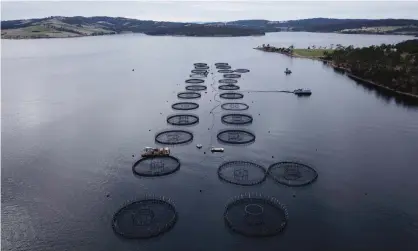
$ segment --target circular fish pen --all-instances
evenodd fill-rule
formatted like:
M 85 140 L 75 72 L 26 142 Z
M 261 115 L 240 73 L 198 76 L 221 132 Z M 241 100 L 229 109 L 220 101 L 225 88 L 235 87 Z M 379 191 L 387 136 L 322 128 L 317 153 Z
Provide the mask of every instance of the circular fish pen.
M 209 69 L 209 66 L 195 66 L 195 69 L 200 70 L 205 70 Z
M 226 78 L 239 78 L 242 76 L 239 74 L 232 73 L 230 74 L 224 74 L 223 77 Z
M 195 115 L 189 114 L 175 114 L 177 115 L 172 115 L 167 117 L 167 123 L 171 124 L 172 125 L 180 126 L 193 125 L 199 122 L 199 117 Z
M 199 106 L 199 104 L 191 102 L 180 102 L 172 104 L 172 109 L 177 110 L 193 110 L 198 108 Z
M 243 103 L 225 103 L 221 105 L 221 108 L 225 110 L 240 111 L 249 109 L 249 106 L 247 104 Z
M 192 78 L 196 79 L 200 79 L 204 81 L 203 79 L 207 77 L 205 74 L 201 74 L 196 73 L 188 75 Z
M 206 81 L 202 79 L 198 79 L 194 78 L 192 79 L 188 79 L 185 81 L 186 83 L 195 84 L 200 84 L 205 82 Z
M 239 93 L 229 92 L 225 92 L 227 93 L 222 93 L 220 94 L 220 98 L 227 99 L 241 99 L 245 96 L 243 94 Z
M 220 85 L 218 88 L 218 89 L 223 90 L 236 90 L 240 89 L 240 87 L 236 85 L 230 84 L 226 84 L 228 85 Z
M 241 73 L 247 73 L 251 71 L 247 69 L 237 69 L 235 70 L 234 71 L 234 72 Z
M 243 125 L 252 123 L 253 119 L 254 118 L 250 115 L 246 114 L 226 114 L 221 117 L 221 121 L 226 124 L 239 125 Z
M 217 172 L 220 179 L 229 183 L 246 186 L 256 185 L 262 183 L 266 178 L 266 172 L 265 168 L 257 164 L 251 162 L 243 161 L 230 161 L 224 163 L 220 165 Z
M 216 66 L 225 66 L 230 64 L 228 63 L 223 62 L 219 62 L 214 64 Z
M 207 70 L 203 69 L 194 69 L 190 71 L 193 73 L 199 74 L 203 74 L 207 72 Z
M 146 157 L 139 160 L 134 164 L 132 169 L 134 173 L 139 176 L 150 177 L 162 176 L 170 174 L 175 172 L 179 170 L 180 166 L 180 162 L 177 158 L 170 156 L 158 156 L 154 157 Z
M 222 70 L 218 70 L 218 73 L 232 73 L 235 71 L 231 70 L 223 69 Z
M 224 84 L 233 84 L 238 83 L 238 80 L 234 79 L 221 79 L 217 82 Z
M 203 85 L 189 85 L 188 87 L 187 85 L 185 89 L 189 91 L 202 91 L 207 89 L 207 87 Z
M 181 99 L 196 99 L 201 97 L 201 94 L 196 92 L 181 92 L 177 94 L 177 97 Z
M 112 227 L 115 233 L 125 238 L 134 239 L 144 239 L 158 236 L 170 230 L 175 224 L 177 220 L 177 213 L 171 201 L 167 199 L 158 197 L 144 197 L 146 198 L 130 203 L 123 207 L 113 216 L 112 223 Z
M 218 65 L 217 64 L 216 69 L 223 69 L 221 70 L 231 69 L 231 66 L 227 65 Z
M 236 197 L 230 200 L 230 201 L 226 206 L 224 214 L 224 219 L 227 226 L 235 232 L 250 237 L 263 237 L 276 235 L 282 232 L 286 227 L 288 219 L 288 213 L 286 207 L 277 200 L 276 198 L 259 194 L 244 194 Z
M 203 67 L 207 66 L 207 63 L 194 63 L 194 66 L 197 67 Z
M 279 162 L 271 165 L 268 170 L 269 175 L 277 182 L 289 186 L 302 186 L 310 184 L 316 180 L 318 176 L 317 172 L 311 167 L 307 165 L 296 162 Z
M 256 137 L 253 133 L 246 130 L 236 129 L 228 129 L 222 131 L 217 134 L 217 138 L 221 143 L 235 145 L 240 145 L 247 144 L 251 143 L 255 141 Z
M 185 144 L 191 142 L 193 139 L 193 134 L 190 132 L 182 130 L 167 130 L 156 134 L 155 139 L 156 143 L 164 145 L 174 145 Z

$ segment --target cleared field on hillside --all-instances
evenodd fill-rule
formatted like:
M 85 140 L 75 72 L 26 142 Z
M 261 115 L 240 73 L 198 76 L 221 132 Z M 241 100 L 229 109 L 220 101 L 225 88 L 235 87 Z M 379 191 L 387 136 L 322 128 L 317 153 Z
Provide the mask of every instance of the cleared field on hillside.
M 312 57 L 319 57 L 324 56 L 324 52 L 326 52 L 330 53 L 334 50 L 330 49 L 295 49 L 293 50 L 294 54 L 301 56 Z

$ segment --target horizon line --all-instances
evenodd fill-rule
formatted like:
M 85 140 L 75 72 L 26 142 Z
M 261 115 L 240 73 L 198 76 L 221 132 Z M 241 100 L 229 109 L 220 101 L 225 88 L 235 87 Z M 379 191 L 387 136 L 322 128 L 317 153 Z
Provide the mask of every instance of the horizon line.
M 82 17 L 86 18 L 99 17 L 122 18 L 138 20 L 147 21 L 162 22 L 185 23 L 202 23 L 200 24 L 209 23 L 215 23 L 217 22 L 222 23 L 238 21 L 257 20 L 263 21 L 278 22 L 284 22 L 301 20 L 318 19 L 323 19 L 346 20 L 418 20 L 418 19 L 404 18 L 394 18 L 390 17 L 384 18 L 335 18 L 321 17 L 301 18 L 297 19 L 277 20 L 265 19 L 261 18 L 241 19 L 222 20 L 204 21 L 172 21 L 164 20 L 146 19 L 142 19 L 134 17 L 118 16 L 108 16 L 104 15 L 102 16 L 98 15 L 90 16 L 68 16 L 50 15 L 52 16 L 37 17 L 14 19 L 1 20 L 1 22 L 6 21 L 28 20 L 35 19 L 55 18 L 58 17 L 68 18 L 75 17 Z

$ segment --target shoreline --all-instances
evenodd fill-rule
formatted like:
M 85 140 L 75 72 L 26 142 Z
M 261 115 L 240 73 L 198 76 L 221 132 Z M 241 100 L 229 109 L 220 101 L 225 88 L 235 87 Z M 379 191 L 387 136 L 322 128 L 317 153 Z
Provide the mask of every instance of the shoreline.
M 362 83 L 372 85 L 379 88 L 383 88 L 384 89 L 398 94 L 401 95 L 413 98 L 417 98 L 418 100 L 418 95 L 402 92 L 398 91 L 382 85 L 376 83 L 370 80 L 359 77 L 351 73 L 346 73 L 348 72 L 344 73 L 351 79 Z
M 319 57 L 310 56 L 306 56 L 300 55 L 296 53 L 291 54 L 291 53 L 282 52 L 276 51 L 268 51 L 264 50 L 261 48 L 255 47 L 257 48 L 252 48 L 258 50 L 265 52 L 272 53 L 276 53 L 280 54 L 293 58 L 304 58 L 308 59 L 317 60 L 325 62 L 330 62 L 330 61 L 322 59 Z
M 406 97 L 418 99 L 418 95 L 402 92 L 385 86 L 377 83 L 371 80 L 365 79 L 355 75 L 350 72 L 352 71 L 348 68 L 340 67 L 336 65 L 331 61 L 329 60 L 325 60 L 318 57 L 304 56 L 301 55 L 282 52 L 276 51 L 267 51 L 257 47 L 258 48 L 253 48 L 264 52 L 271 52 L 280 54 L 293 58 L 302 58 L 321 61 L 331 67 L 336 71 L 342 73 L 352 80 L 357 81 L 363 84 L 368 84 L 378 88 L 381 88 Z
M 247 35 L 209 35 L 205 36 L 197 35 L 196 36 L 192 35 L 179 35 L 171 34 L 151 35 L 139 32 L 123 32 L 121 33 L 108 34 L 98 35 L 83 35 L 67 36 L 43 37 L 29 37 L 25 36 L 17 37 L 1 37 L 1 39 L 8 40 L 28 40 L 49 39 L 69 39 L 73 38 L 92 37 L 111 36 L 115 35 L 134 34 L 140 34 L 153 37 L 161 36 L 172 37 L 197 37 L 195 38 L 202 37 L 220 38 L 241 37 L 262 36 L 266 36 L 264 35 L 257 35 L 253 34 Z

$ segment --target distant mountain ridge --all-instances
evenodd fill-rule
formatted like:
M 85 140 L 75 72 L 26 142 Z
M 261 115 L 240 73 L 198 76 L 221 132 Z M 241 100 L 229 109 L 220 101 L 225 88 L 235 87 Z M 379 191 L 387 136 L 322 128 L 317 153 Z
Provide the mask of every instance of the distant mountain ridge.
M 266 32 L 286 30 L 291 31 L 323 32 L 341 32 L 343 33 L 347 30 L 354 30 L 358 29 L 358 33 L 367 33 L 367 31 L 362 31 L 359 29 L 375 27 L 392 27 L 392 29 L 386 29 L 380 33 L 393 34 L 397 34 L 397 29 L 404 29 L 407 27 L 411 28 L 410 31 L 411 34 L 418 34 L 418 20 L 408 19 L 344 19 L 322 18 L 313 18 L 307 19 L 281 21 L 257 20 L 240 20 L 223 23 L 229 25 L 252 28 L 261 29 Z M 379 32 L 369 31 L 371 33 L 377 33 Z M 355 31 L 351 32 L 355 34 Z M 407 31 L 402 33 L 408 33 Z
M 64 37 L 91 36 L 123 33 L 127 32 L 140 33 L 151 35 L 171 35 L 194 36 L 240 36 L 263 35 L 267 32 L 290 31 L 327 32 L 352 33 L 379 34 L 397 34 L 418 35 L 418 20 L 404 19 L 347 19 L 317 18 L 282 21 L 273 21 L 260 19 L 248 20 L 240 20 L 224 22 L 201 22 L 197 23 L 187 22 L 171 22 L 133 19 L 129 18 L 100 16 L 88 17 L 77 16 L 71 17 L 53 16 L 51 17 L 21 20 L 13 20 L 1 21 L 2 34 L 2 38 L 41 38 Z

